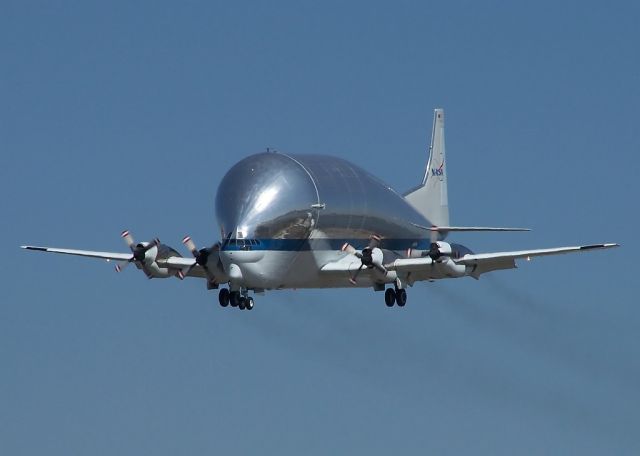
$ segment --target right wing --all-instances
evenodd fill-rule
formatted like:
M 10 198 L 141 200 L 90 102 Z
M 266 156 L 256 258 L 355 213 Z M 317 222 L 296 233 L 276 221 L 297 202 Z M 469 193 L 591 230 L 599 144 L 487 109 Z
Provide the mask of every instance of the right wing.
M 83 250 L 34 246 L 21 246 L 22 249 L 37 251 L 93 258 L 103 259 L 107 261 L 115 261 L 130 262 L 132 259 L 132 253 L 124 253 Z M 206 272 L 201 266 L 196 264 L 195 258 L 188 258 L 172 256 L 167 258 L 159 259 L 155 261 L 158 266 L 176 272 L 174 273 L 182 272 L 183 276 L 188 276 L 206 278 Z
M 93 251 L 70 249 L 57 248 L 33 246 L 21 246 L 23 249 L 70 255 L 88 257 L 104 259 L 108 261 L 113 260 L 122 261 L 131 259 L 132 255 L 131 253 L 119 253 L 111 252 Z

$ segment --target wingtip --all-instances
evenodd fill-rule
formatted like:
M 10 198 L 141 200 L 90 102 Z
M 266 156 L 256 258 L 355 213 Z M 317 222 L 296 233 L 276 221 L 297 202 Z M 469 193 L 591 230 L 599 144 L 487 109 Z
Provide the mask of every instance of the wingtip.
M 45 251 L 48 249 L 44 247 L 33 246 L 29 245 L 23 245 L 19 247 L 22 249 L 32 250 L 41 251 Z
M 615 248 L 620 246 L 619 244 L 615 243 L 604 243 L 602 244 L 595 244 L 585 245 L 580 247 L 580 250 L 589 250 L 598 249 Z

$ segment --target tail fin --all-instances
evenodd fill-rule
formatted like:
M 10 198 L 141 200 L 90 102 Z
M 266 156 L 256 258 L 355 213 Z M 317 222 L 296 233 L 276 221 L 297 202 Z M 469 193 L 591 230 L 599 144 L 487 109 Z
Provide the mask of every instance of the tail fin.
M 433 128 L 429 152 L 429 157 L 421 185 L 405 194 L 406 201 L 428 220 L 433 226 L 449 226 L 449 214 L 447 190 L 447 170 L 445 154 L 444 125 L 444 110 L 440 108 L 434 110 Z

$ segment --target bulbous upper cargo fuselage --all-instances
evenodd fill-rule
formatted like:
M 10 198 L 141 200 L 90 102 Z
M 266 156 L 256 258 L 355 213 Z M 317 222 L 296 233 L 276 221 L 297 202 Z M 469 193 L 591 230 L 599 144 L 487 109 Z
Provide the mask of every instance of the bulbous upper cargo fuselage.
M 408 241 L 428 238 L 428 233 L 415 225 L 430 226 L 428 222 L 396 192 L 387 185 L 361 168 L 341 158 L 319 155 L 287 155 L 279 153 L 261 153 L 245 158 L 232 167 L 221 181 L 216 198 L 216 215 L 224 238 L 236 239 L 305 240 L 313 234 L 313 239 L 332 241 L 366 239 L 373 234 L 381 235 L 388 248 L 395 249 L 392 241 Z M 326 248 L 336 248 L 332 245 Z

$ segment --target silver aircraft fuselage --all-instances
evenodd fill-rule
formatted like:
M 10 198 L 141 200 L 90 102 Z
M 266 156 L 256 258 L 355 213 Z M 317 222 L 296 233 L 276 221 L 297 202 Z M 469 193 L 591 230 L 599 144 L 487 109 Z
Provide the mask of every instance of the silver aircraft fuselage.
M 360 248 L 365 247 L 374 233 L 382 238 L 379 247 L 385 254 L 385 263 L 400 257 L 409 249 L 429 249 L 430 239 L 423 227 L 431 224 L 389 186 L 361 168 L 341 158 L 321 155 L 292 155 L 269 152 L 252 155 L 242 160 L 229 170 L 220 183 L 216 198 L 216 214 L 223 240 L 219 258 L 234 281 L 249 289 L 353 287 L 343 274 L 337 274 L 332 278 L 320 271 L 320 266 L 345 256 L 340 249 L 345 242 Z M 373 281 L 364 277 L 357 286 L 370 287 Z M 360 266 L 360 261 L 353 261 L 353 270 Z

